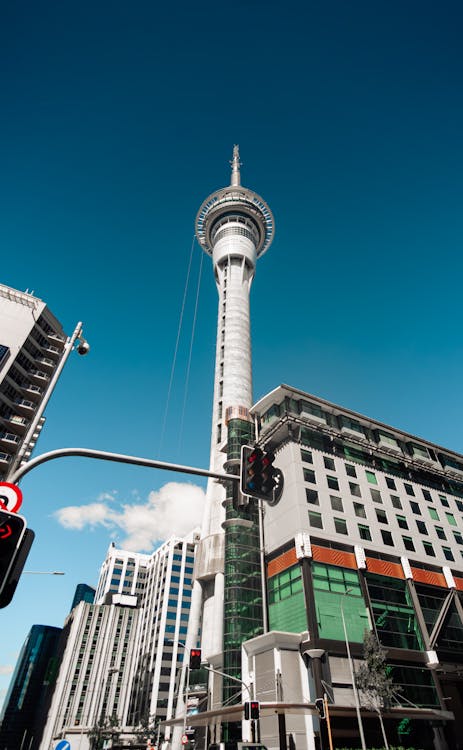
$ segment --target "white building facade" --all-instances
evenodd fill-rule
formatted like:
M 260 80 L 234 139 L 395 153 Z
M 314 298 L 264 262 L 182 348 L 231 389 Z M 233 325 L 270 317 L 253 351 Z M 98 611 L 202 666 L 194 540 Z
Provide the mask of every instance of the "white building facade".
M 43 419 L 34 427 L 33 420 L 48 391 L 50 383 L 63 355 L 66 337 L 61 325 L 42 300 L 28 293 L 24 293 L 0 284 L 0 480 L 5 480 L 14 468 L 19 452 L 23 453 L 22 459 L 27 460 L 31 453 L 42 428 Z

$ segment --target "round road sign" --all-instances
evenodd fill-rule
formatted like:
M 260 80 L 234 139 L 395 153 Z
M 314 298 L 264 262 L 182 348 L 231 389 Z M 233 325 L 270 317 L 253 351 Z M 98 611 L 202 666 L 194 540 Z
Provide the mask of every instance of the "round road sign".
M 22 503 L 23 497 L 21 489 L 16 485 L 6 482 L 0 482 L 0 509 L 6 510 L 13 513 L 18 511 Z
M 71 746 L 69 741 L 66 740 L 62 740 L 55 746 L 55 750 L 71 750 Z

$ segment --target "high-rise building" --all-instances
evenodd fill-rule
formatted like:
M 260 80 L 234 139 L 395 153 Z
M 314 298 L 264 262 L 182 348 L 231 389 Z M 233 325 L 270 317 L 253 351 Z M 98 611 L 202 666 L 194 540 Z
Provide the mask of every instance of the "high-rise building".
M 357 665 L 362 656 L 365 631 L 372 631 L 386 651 L 387 663 L 398 689 L 395 707 L 384 712 L 385 729 L 391 743 L 430 749 L 461 748 L 463 705 L 463 456 L 348 409 L 287 386 L 280 386 L 262 398 L 250 411 L 258 422 L 259 442 L 276 453 L 276 463 L 284 475 L 284 491 L 278 504 L 266 506 L 264 524 L 268 626 L 270 632 L 244 643 L 243 680 L 254 680 L 257 699 L 285 706 L 286 732 L 294 735 L 297 748 L 313 748 L 324 722 L 318 722 L 314 701 L 326 693 L 330 698 L 331 727 L 336 746 L 345 747 L 357 733 L 356 748 L 360 743 L 346 642 Z M 383 745 L 378 718 L 362 710 L 367 747 Z M 269 746 L 277 745 L 281 725 L 270 713 L 260 721 L 262 741 Z M 312 704 L 306 713 L 292 707 Z
M 252 381 L 249 298 L 257 261 L 268 249 L 273 239 L 274 223 L 270 209 L 261 197 L 241 184 L 239 150 L 235 145 L 232 163 L 231 184 L 213 193 L 203 202 L 196 219 L 196 235 L 203 250 L 211 257 L 219 297 L 217 330 L 210 466 L 213 471 L 237 471 L 241 444 L 252 439 L 253 427 L 249 412 L 252 402 Z M 254 504 L 243 504 L 232 487 L 227 490 L 215 481 L 208 480 L 206 506 L 196 559 L 194 591 L 187 646 L 192 648 L 201 622 L 201 644 L 204 657 L 227 674 L 239 679 L 242 641 L 262 632 L 262 604 L 260 578 L 259 534 L 257 508 Z M 222 684 L 220 676 L 214 675 L 210 683 L 211 705 L 220 705 L 236 691 L 236 682 Z
M 171 718 L 175 710 L 177 674 L 184 657 L 182 643 L 185 639 L 190 608 L 195 546 L 193 538 L 185 539 L 172 537 L 150 555 L 121 550 L 111 544 L 101 568 L 94 604 L 80 602 L 72 611 L 65 624 L 66 637 L 58 676 L 40 745 L 41 750 L 48 750 L 53 741 L 62 738 L 79 742 L 79 750 L 88 750 L 90 736 L 100 729 L 104 731 L 113 723 L 114 735 L 128 740 L 136 738 L 137 729 Z
M 36 723 L 43 705 L 46 688 L 54 679 L 57 667 L 56 656 L 61 629 L 44 625 L 33 625 L 24 643 L 15 668 L 4 704 L 0 721 L 0 748 L 30 748 L 34 739 L 37 735 Z
M 76 586 L 76 589 L 74 595 L 71 606 L 71 611 L 79 602 L 84 601 L 89 603 L 93 603 L 94 601 L 96 590 L 92 587 L 85 583 L 81 583 Z
M 61 325 L 42 300 L 28 293 L 22 293 L 0 283 L 0 480 L 4 480 L 13 469 L 21 452 L 21 460 L 27 460 L 33 449 L 43 424 L 43 417 L 35 425 L 34 418 L 49 388 L 51 380 L 63 355 L 66 338 Z

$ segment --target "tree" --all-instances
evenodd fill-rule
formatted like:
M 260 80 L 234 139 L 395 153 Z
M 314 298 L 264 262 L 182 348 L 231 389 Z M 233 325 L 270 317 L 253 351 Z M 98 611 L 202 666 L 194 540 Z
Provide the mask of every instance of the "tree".
M 355 676 L 357 688 L 362 694 L 368 705 L 377 711 L 386 750 L 389 749 L 382 716 L 382 710 L 390 707 L 396 694 L 401 689 L 394 685 L 391 670 L 386 661 L 386 652 L 379 642 L 375 634 L 367 630 L 364 639 L 364 661 L 357 671 Z
M 112 716 L 101 717 L 88 733 L 91 750 L 102 750 L 105 740 L 119 741 L 121 730 L 119 724 L 119 720 L 117 716 L 113 714 Z

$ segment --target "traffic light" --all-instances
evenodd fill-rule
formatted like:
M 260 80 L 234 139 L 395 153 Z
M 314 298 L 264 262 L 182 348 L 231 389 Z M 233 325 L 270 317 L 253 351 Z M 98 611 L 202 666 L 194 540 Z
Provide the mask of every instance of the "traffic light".
M 315 701 L 315 706 L 319 714 L 320 719 L 325 719 L 325 706 L 324 699 L 322 698 L 317 698 Z
M 191 649 L 190 652 L 189 668 L 192 670 L 200 669 L 201 665 L 201 649 Z
M 258 701 L 249 701 L 244 703 L 244 718 L 247 720 L 251 719 L 254 720 L 258 720 L 260 715 L 260 705 Z
M 11 589 L 11 583 L 10 578 L 12 573 L 15 572 L 15 564 L 22 541 L 26 531 L 26 521 L 24 517 L 17 514 L 1 509 L 0 512 L 0 606 L 6 606 L 11 600 L 15 587 L 16 589 L 17 579 L 9 599 L 3 603 L 2 592 L 6 589 Z M 24 564 L 25 556 L 21 567 L 20 573 Z
M 274 504 L 280 499 L 283 487 L 283 476 L 280 470 L 275 468 L 273 464 L 275 457 L 273 453 L 269 451 L 265 452 L 261 449 L 257 447 L 243 446 L 241 450 L 241 485 L 240 487 L 242 494 L 252 497 L 265 500 L 270 504 Z

